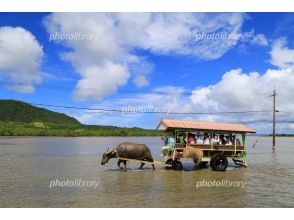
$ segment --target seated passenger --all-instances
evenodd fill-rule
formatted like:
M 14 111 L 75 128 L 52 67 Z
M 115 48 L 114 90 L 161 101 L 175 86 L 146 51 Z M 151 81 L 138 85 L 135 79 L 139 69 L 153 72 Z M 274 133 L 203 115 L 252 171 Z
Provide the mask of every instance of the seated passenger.
M 193 134 L 189 133 L 188 136 L 188 138 L 187 143 L 190 144 L 195 144 L 196 142 L 195 138 L 194 138 Z
M 178 139 L 178 143 L 185 144 L 186 142 L 185 138 L 186 140 L 186 136 L 183 132 L 183 134 L 179 134 Z
M 241 143 L 239 138 L 236 138 L 236 144 L 237 146 L 241 146 Z
M 165 145 L 170 147 L 174 147 L 175 145 L 175 141 L 174 137 L 170 136 L 168 137 L 166 137 L 165 141 Z
M 200 135 L 198 135 L 196 141 L 197 144 L 203 144 L 203 137 Z
M 230 136 L 226 136 L 225 140 L 226 140 L 225 146 L 226 145 L 233 145 L 232 140 L 231 142 L 231 137 Z
M 219 143 L 220 141 L 219 136 L 215 134 L 212 139 L 211 142 L 213 145 L 217 145 L 221 143 Z
M 220 145 L 225 145 L 226 143 L 225 137 L 222 133 L 219 137 L 220 141 L 219 142 Z
M 209 135 L 206 133 L 204 133 L 203 145 L 204 144 L 210 144 Z
M 232 141 L 233 145 L 234 145 L 236 141 L 236 145 L 239 146 L 241 145 L 240 139 L 235 137 L 237 136 L 235 135 L 232 136 Z

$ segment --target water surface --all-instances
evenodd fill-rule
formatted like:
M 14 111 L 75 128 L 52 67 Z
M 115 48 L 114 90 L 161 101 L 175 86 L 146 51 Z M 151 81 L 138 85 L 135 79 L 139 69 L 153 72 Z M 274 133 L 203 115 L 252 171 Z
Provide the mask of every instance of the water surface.
M 108 147 L 113 147 L 124 141 L 129 141 L 147 144 L 151 149 L 154 158 L 160 161 L 160 150 L 162 143 L 159 137 L 80 137 L 74 138 L 52 137 L 28 137 L 24 138 L 6 137 L 0 137 L 0 207 L 294 207 L 294 191 L 293 187 L 294 179 L 294 138 L 277 138 L 277 147 L 276 152 L 272 153 L 270 137 L 257 137 L 253 136 L 248 138 L 247 145 L 247 154 L 248 168 L 235 168 L 231 162 L 227 172 L 214 172 L 210 168 L 199 170 L 193 170 L 192 161 L 184 161 L 185 170 L 179 172 L 158 167 L 154 172 L 148 164 L 143 171 L 138 171 L 139 164 L 132 163 L 128 165 L 128 172 L 120 172 L 116 164 L 117 160 L 112 160 L 105 166 L 100 165 L 102 154 Z M 50 181 L 57 179 L 61 181 L 70 180 L 96 181 L 100 183 L 98 187 L 61 187 L 49 188 Z M 238 181 L 245 183 L 245 187 L 196 187 L 199 181 L 211 182 Z M 258 141 L 255 147 L 251 147 L 256 140 Z

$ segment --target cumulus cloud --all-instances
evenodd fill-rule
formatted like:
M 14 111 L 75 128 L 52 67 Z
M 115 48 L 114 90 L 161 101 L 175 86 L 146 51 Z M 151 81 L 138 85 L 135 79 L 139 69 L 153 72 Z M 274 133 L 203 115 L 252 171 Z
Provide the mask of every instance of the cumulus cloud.
M 244 20 L 243 14 L 235 13 L 214 14 L 188 13 L 175 13 L 171 14 L 167 13 L 152 15 L 150 23 L 147 27 L 146 32 L 142 35 L 140 43 L 143 48 L 148 49 L 157 54 L 167 54 L 171 53 L 183 55 L 192 55 L 200 59 L 209 60 L 215 59 L 220 57 L 239 41 L 238 39 L 218 38 L 211 39 L 205 36 L 208 34 L 215 33 L 239 34 Z M 200 38 L 196 37 L 200 35 L 205 37 Z
M 290 101 L 293 100 L 294 88 L 294 65 L 288 65 L 284 68 L 269 69 L 262 73 L 256 72 L 251 72 L 247 73 L 239 69 L 234 69 L 224 73 L 222 77 L 217 83 L 192 90 L 187 90 L 180 87 L 159 87 L 147 94 L 138 94 L 131 97 L 125 97 L 115 101 L 106 101 L 102 103 L 110 108 L 120 109 L 128 106 L 137 107 L 146 107 L 151 106 L 155 109 L 161 109 L 170 112 L 206 112 L 251 111 L 268 110 L 268 112 L 241 114 L 194 115 L 176 115 L 162 114 L 149 117 L 145 115 L 131 114 L 126 114 L 122 117 L 127 120 L 130 125 L 142 126 L 141 122 L 144 121 L 144 126 L 148 122 L 151 128 L 154 127 L 161 117 L 174 117 L 184 119 L 194 119 L 208 121 L 216 121 L 245 123 L 250 125 L 256 129 L 259 133 L 271 133 L 272 113 L 271 114 L 272 105 L 272 98 L 268 97 L 270 96 L 275 85 L 278 94 L 277 101 L 277 109 L 281 111 L 277 115 L 277 132 L 294 132 L 294 113 L 294 103 Z M 108 115 L 108 121 L 104 121 L 105 124 L 115 123 L 115 116 Z M 95 115 L 86 113 L 88 122 L 92 120 L 95 121 Z M 276 43 L 273 44 L 272 50 L 276 50 Z M 284 45 L 287 51 L 291 50 Z M 286 61 L 280 60 L 281 64 Z
M 124 65 L 118 64 L 108 61 L 106 62 L 100 65 L 101 66 L 96 65 L 85 68 L 83 73 L 83 77 L 78 83 L 76 87 L 75 96 L 77 100 L 94 99 L 98 97 L 102 97 L 108 95 L 113 94 L 114 91 L 116 91 L 118 86 L 126 84 L 129 77 L 129 73 L 127 69 Z
M 264 34 L 258 34 L 256 35 L 252 38 L 251 43 L 254 44 L 262 46 L 268 46 L 268 41 Z
M 271 57 L 271 63 L 275 66 L 282 68 L 285 68 L 294 65 L 294 49 L 290 49 L 286 46 L 287 44 L 287 42 L 285 38 L 280 38 L 274 42 L 272 49 L 270 53 Z
M 225 73 L 220 81 L 213 85 L 199 89 L 193 91 L 191 98 L 193 102 L 200 105 L 203 109 L 207 110 L 209 109 L 214 110 L 229 111 L 250 110 L 271 109 L 271 100 L 266 95 L 270 95 L 271 90 L 276 86 L 279 91 L 285 95 L 289 94 L 294 85 L 294 73 L 293 67 L 281 70 L 268 70 L 263 74 L 255 72 L 249 73 L 243 73 L 241 69 L 235 69 Z M 281 96 L 279 100 L 280 101 L 279 106 L 288 109 L 294 110 L 294 106 L 283 98 Z M 204 93 L 200 91 L 207 91 Z
M 219 58 L 235 45 L 239 42 L 239 38 L 201 39 L 195 39 L 195 36 L 200 33 L 216 33 L 239 34 L 244 20 L 244 15 L 239 13 L 226 13 L 222 14 L 214 13 L 210 14 L 200 13 L 93 13 L 81 14 L 55 13 L 47 16 L 44 22 L 50 37 L 57 33 L 72 36 L 80 35 L 85 36 L 89 35 L 93 37 L 80 40 L 73 37 L 58 39 L 54 40 L 59 43 L 70 49 L 62 54 L 63 59 L 71 62 L 74 67 L 81 78 L 77 85 L 75 93 L 75 97 L 80 100 L 95 100 L 114 93 L 120 86 L 124 86 L 131 77 L 136 86 L 140 87 L 149 85 L 148 79 L 148 75 L 151 71 L 143 73 L 140 71 L 133 71 L 132 66 L 135 65 L 141 66 L 142 62 L 148 63 L 145 59 L 136 53 L 137 50 L 144 50 L 154 54 L 167 55 L 188 55 L 196 57 L 197 59 L 210 60 Z M 124 72 L 119 68 L 114 68 L 111 70 L 119 72 L 108 72 L 104 68 L 106 62 L 113 66 L 120 66 L 124 68 Z M 101 80 L 105 77 L 110 79 L 112 75 L 117 77 L 119 80 Z M 95 69 L 95 73 L 89 73 L 89 68 Z M 92 92 L 85 91 L 90 85 Z M 106 93 L 102 88 L 108 87 Z
M 42 61 L 43 55 L 43 51 L 42 47 L 31 33 L 25 29 L 20 27 L 12 27 L 7 26 L 3 27 L 0 27 L 0 77 L 8 80 L 14 82 L 8 86 L 9 88 L 15 90 L 19 92 L 33 92 L 36 85 L 42 82 L 42 76 L 39 70 Z
M 269 96 L 275 86 L 278 93 L 277 104 L 277 108 L 280 112 L 277 118 L 278 122 L 278 129 L 280 133 L 286 130 L 294 132 L 292 128 L 294 117 L 294 104 L 288 100 L 293 100 L 294 86 L 294 69 L 293 54 L 294 50 L 287 47 L 285 39 L 278 39 L 273 43 L 271 51 L 271 63 L 278 68 L 272 69 L 267 69 L 264 73 L 254 72 L 247 73 L 242 71 L 242 69 L 234 69 L 224 73 L 221 80 L 215 84 L 200 88 L 194 90 L 190 98 L 197 108 L 206 112 L 213 111 L 237 111 L 248 110 L 252 111 L 261 110 L 270 110 L 272 107 L 272 100 Z M 207 119 L 227 121 L 238 121 L 250 123 L 254 127 L 261 133 L 266 132 L 270 132 L 271 126 L 271 112 L 264 113 L 235 115 L 216 115 Z
M 149 82 L 144 75 L 137 75 L 134 80 L 134 83 L 138 86 L 136 87 L 141 87 L 148 86 L 149 84 Z

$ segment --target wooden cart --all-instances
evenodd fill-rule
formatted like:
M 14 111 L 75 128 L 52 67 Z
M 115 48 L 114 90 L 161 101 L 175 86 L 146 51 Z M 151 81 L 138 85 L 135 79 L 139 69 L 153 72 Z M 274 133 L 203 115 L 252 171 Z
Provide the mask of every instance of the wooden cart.
M 162 155 L 166 160 L 166 164 L 171 165 L 176 170 L 182 170 L 183 166 L 180 160 L 183 158 L 183 152 L 188 147 L 196 148 L 202 150 L 203 154 L 201 161 L 197 161 L 198 164 L 203 167 L 210 163 L 211 168 L 215 171 L 225 171 L 228 165 L 228 158 L 232 160 L 236 164 L 242 166 L 247 167 L 245 146 L 247 133 L 256 133 L 253 129 L 245 125 L 239 124 L 220 123 L 210 122 L 188 121 L 180 120 L 162 119 L 157 127 L 158 130 L 165 130 L 168 135 L 164 138 L 165 142 L 163 148 Z M 201 135 L 206 137 L 205 141 L 201 142 L 196 140 L 201 138 Z M 217 137 L 223 137 L 221 136 L 227 137 L 218 141 Z M 195 142 L 192 140 L 196 135 Z M 223 141 L 227 138 L 226 142 Z

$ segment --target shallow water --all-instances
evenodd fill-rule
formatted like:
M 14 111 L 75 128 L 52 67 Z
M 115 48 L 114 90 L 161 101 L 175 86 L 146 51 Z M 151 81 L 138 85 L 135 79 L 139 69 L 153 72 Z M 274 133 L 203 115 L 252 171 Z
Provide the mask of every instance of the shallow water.
M 128 164 L 128 172 L 120 172 L 116 164 L 116 160 L 110 160 L 106 167 L 100 165 L 102 154 L 108 147 L 113 147 L 124 141 L 129 141 L 147 144 L 151 149 L 154 158 L 160 161 L 160 150 L 162 143 L 159 137 L 83 137 L 73 138 L 51 137 L 29 137 L 25 138 L 5 137 L 0 137 L 0 207 L 294 207 L 294 191 L 293 187 L 294 179 L 294 138 L 277 138 L 277 147 L 276 152 L 272 153 L 270 137 L 253 137 L 248 137 L 247 146 L 247 156 L 248 168 L 235 168 L 231 162 L 227 172 L 214 172 L 210 168 L 199 170 L 193 170 L 193 164 L 190 160 L 184 161 L 185 171 L 179 171 L 167 170 L 159 166 L 154 172 L 148 164 L 143 171 L 138 171 L 139 164 L 134 163 Z M 77 180 L 86 181 L 95 181 L 99 184 L 96 188 L 92 186 L 50 187 L 50 181 L 61 181 L 73 181 Z M 224 185 L 224 183 L 238 183 L 228 181 L 238 181 L 246 186 L 236 185 Z M 250 147 L 258 140 L 255 148 Z

